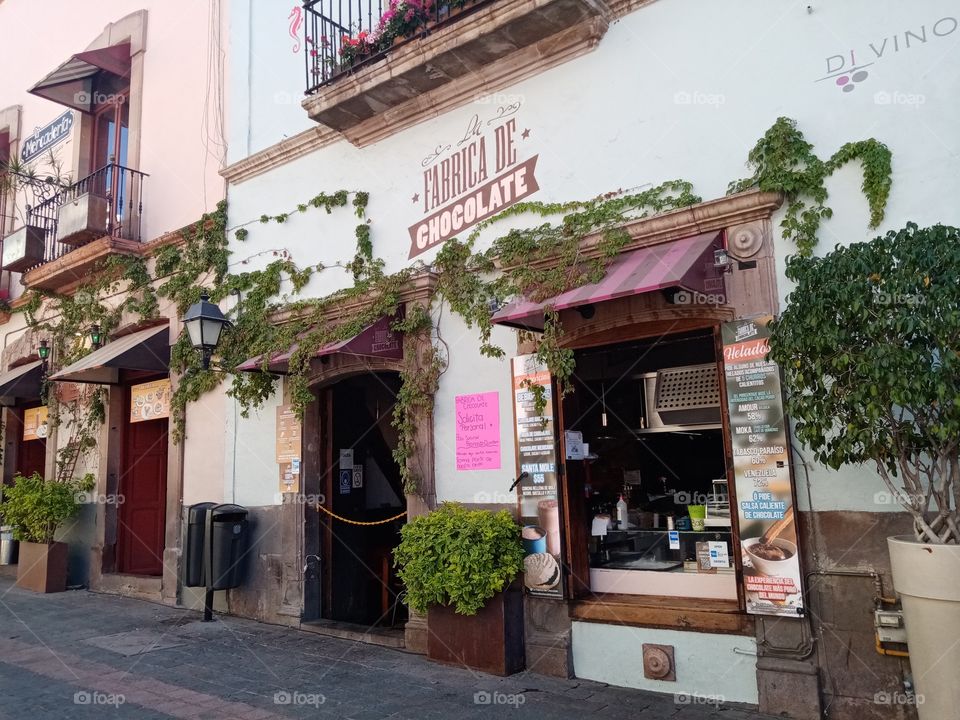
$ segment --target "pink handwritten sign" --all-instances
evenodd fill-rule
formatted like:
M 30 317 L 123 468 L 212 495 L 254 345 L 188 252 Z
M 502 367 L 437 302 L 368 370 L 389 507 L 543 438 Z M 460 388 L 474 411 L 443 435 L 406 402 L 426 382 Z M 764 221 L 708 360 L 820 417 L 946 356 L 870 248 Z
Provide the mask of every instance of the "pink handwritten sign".
M 455 400 L 456 410 L 456 462 L 458 471 L 498 469 L 501 467 L 501 450 L 499 404 L 498 392 L 483 393 L 457 396 Z

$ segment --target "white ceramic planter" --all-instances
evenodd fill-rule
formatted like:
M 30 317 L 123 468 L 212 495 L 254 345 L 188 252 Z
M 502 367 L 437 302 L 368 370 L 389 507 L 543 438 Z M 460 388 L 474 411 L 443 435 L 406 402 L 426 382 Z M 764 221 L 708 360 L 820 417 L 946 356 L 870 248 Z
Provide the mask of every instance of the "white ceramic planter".
M 921 720 L 960 720 L 960 608 L 960 545 L 934 545 L 918 542 L 907 536 L 887 538 L 895 589 L 901 597 L 904 613 L 912 673 L 918 702 L 918 713 Z

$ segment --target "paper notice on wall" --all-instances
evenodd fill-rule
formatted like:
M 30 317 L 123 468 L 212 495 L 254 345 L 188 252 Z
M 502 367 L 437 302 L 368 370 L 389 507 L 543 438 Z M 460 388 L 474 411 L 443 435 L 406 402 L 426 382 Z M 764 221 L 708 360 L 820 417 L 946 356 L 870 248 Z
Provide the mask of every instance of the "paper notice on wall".
M 294 460 L 299 460 L 301 453 L 301 425 L 292 404 L 285 404 L 277 407 L 276 412 L 276 461 L 281 464 L 290 463 Z
M 722 326 L 723 352 L 731 437 L 746 608 L 748 613 L 797 617 L 804 612 L 797 534 L 793 503 L 793 481 L 790 466 L 787 423 L 784 414 L 779 367 L 769 359 L 770 316 L 727 323 Z
M 131 386 L 130 421 L 132 423 L 168 418 L 170 413 L 171 385 L 169 378 Z
M 583 436 L 581 431 L 568 431 L 564 432 L 566 459 L 571 460 L 583 460 L 586 455 L 585 445 L 583 441 Z
M 339 454 L 339 468 L 342 470 L 352 470 L 354 466 L 354 451 L 351 447 L 347 449 L 340 449 Z
M 457 396 L 455 400 L 456 444 L 456 467 L 458 471 L 501 469 L 501 449 L 499 403 L 499 392 L 490 392 Z
M 296 465 L 293 463 L 281 463 L 279 466 L 279 491 L 282 493 L 298 493 L 300 490 L 300 484 L 299 461 L 296 461 Z
M 47 438 L 48 431 L 48 406 L 43 406 L 39 407 L 25 409 L 23 415 L 23 440 L 27 441 Z

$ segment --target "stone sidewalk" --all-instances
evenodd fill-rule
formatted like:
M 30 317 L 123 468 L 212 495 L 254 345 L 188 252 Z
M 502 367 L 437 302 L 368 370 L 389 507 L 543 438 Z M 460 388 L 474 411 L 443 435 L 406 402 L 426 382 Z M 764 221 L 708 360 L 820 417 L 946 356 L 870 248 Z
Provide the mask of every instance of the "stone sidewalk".
M 740 708 L 704 704 L 579 680 L 561 680 L 524 672 L 506 679 L 432 663 L 417 655 L 234 618 L 218 617 L 214 623 L 200 623 L 200 614 L 134 600 L 79 591 L 40 596 L 13 587 L 9 577 L 0 579 L 0 718 L 42 720 L 49 718 L 235 718 L 247 720 L 300 717 L 371 719 L 537 718 L 547 720 L 576 717 L 696 720 L 759 720 L 770 717 Z

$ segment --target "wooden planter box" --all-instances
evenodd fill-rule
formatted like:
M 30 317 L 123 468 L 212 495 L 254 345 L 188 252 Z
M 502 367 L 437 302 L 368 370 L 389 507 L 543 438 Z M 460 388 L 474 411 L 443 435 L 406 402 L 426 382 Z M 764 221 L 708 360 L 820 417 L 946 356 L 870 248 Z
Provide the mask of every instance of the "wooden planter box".
M 427 654 L 430 659 L 449 664 L 468 667 L 500 676 L 510 675 L 523 669 L 525 664 L 523 593 L 519 584 L 515 583 L 506 590 L 495 595 L 476 615 L 468 616 L 457 614 L 452 606 L 431 606 L 427 618 L 428 634 Z
M 58 210 L 58 219 L 56 235 L 57 242 L 78 246 L 108 235 L 111 209 L 107 198 L 96 193 L 88 192 L 64 203 Z
M 45 242 L 43 229 L 36 226 L 24 226 L 8 235 L 3 239 L 2 262 L 3 269 L 13 272 L 23 272 L 42 263 L 44 259 Z
M 16 585 L 21 588 L 42 593 L 61 592 L 66 590 L 67 572 L 68 544 L 60 542 L 55 542 L 48 545 L 28 542 L 20 542 L 18 570 Z

